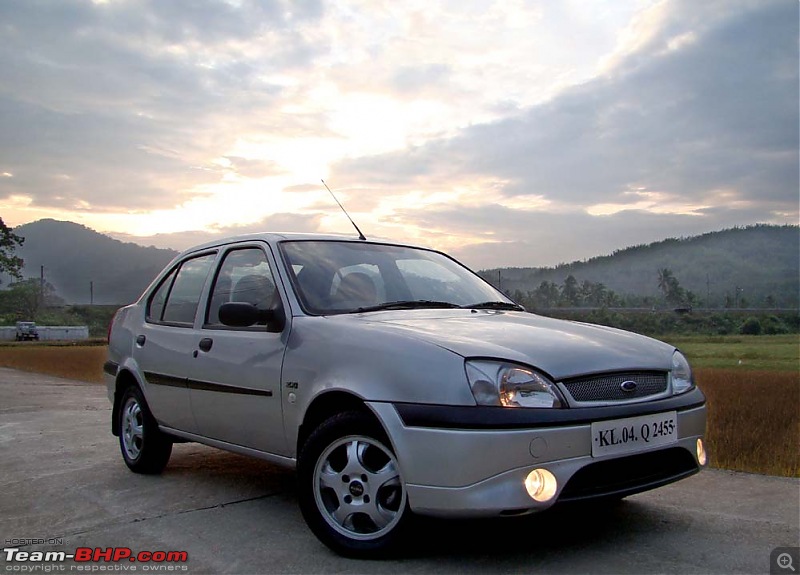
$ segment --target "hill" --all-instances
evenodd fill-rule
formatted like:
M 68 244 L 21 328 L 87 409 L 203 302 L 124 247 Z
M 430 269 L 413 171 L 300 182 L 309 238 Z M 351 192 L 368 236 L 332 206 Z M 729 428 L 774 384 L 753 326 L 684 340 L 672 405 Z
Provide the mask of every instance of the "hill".
M 797 308 L 800 291 L 800 227 L 757 225 L 625 248 L 609 255 L 547 268 L 497 268 L 480 271 L 481 275 L 497 286 L 499 273 L 502 291 L 518 296 L 527 296 L 546 282 L 560 286 L 572 275 L 580 286 L 584 281 L 600 284 L 622 297 L 649 298 L 655 303 L 663 302 L 659 289 L 659 270 L 668 268 L 684 289 L 695 293 L 700 307 L 724 307 L 726 298 L 755 307 L 764 307 L 769 297 L 773 307 Z M 25 260 L 24 277 L 38 277 L 43 264 L 45 278 L 68 303 L 88 303 L 90 299 L 90 282 L 94 283 L 94 304 L 123 304 L 135 300 L 152 279 L 178 252 L 122 242 L 75 223 L 45 219 L 13 228 L 15 233 L 25 238 L 25 244 L 16 251 Z M 521 302 L 532 308 L 537 307 L 523 297 Z M 2 285 L 6 287 L 10 278 L 2 277 Z
M 94 304 L 124 304 L 136 300 L 154 276 L 178 253 L 172 250 L 145 247 L 132 243 L 125 243 L 94 231 L 84 226 L 72 222 L 44 219 L 14 228 L 14 233 L 25 238 L 24 245 L 15 251 L 26 262 L 22 273 L 26 277 L 40 277 L 40 266 L 44 266 L 44 278 L 55 287 L 57 294 L 69 303 L 90 303 L 90 281 L 93 285 Z M 2 277 L 3 286 L 7 285 L 10 278 Z
M 633 294 L 660 301 L 659 270 L 668 268 L 683 288 L 695 294 L 701 307 L 722 307 L 731 300 L 754 307 L 762 307 L 771 302 L 771 307 L 797 308 L 800 289 L 800 228 L 793 226 L 756 225 L 725 230 L 687 238 L 673 239 L 621 249 L 610 255 L 546 268 L 498 268 L 481 271 L 481 275 L 495 285 L 500 281 L 503 291 L 512 294 L 519 292 L 526 296 L 546 281 L 561 285 L 569 275 L 573 276 L 579 285 L 585 281 L 602 284 L 622 296 Z

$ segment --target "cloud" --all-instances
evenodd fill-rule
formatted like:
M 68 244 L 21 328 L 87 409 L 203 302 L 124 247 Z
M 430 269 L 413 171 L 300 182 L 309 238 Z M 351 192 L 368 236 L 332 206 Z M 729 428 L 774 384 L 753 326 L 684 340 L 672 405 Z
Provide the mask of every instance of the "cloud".
M 698 204 L 714 201 L 724 189 L 739 200 L 758 202 L 777 211 L 797 211 L 798 169 L 798 4 L 777 1 L 754 3 L 719 3 L 699 11 L 696 2 L 672 2 L 665 4 L 650 34 L 604 75 L 567 90 L 546 103 L 533 106 L 520 115 L 467 128 L 458 135 L 377 156 L 348 159 L 336 164 L 332 177 L 340 181 L 439 188 L 451 182 L 480 177 L 505 181 L 502 197 L 535 194 L 576 209 L 603 202 L 626 202 L 631 189 L 651 191 Z
M 391 80 L 391 84 L 396 92 L 404 94 L 411 94 L 416 93 L 431 85 L 436 86 L 445 82 L 448 78 L 452 71 L 450 67 L 444 64 L 438 63 L 434 63 L 420 66 L 401 66 L 394 73 Z
M 276 162 L 268 160 L 256 160 L 235 156 L 226 156 L 223 158 L 229 170 L 242 177 L 259 179 L 271 176 L 283 174 L 287 171 Z
M 151 236 L 143 236 L 114 232 L 105 232 L 122 241 L 131 242 L 163 248 L 182 250 L 217 239 L 262 232 L 299 232 L 316 233 L 320 231 L 320 226 L 323 213 L 303 214 L 277 213 L 252 224 L 237 226 L 218 227 L 211 230 L 196 230 L 180 232 L 156 234 Z
M 184 247 L 211 235 L 241 232 L 235 223 L 278 212 L 262 222 L 265 229 L 344 230 L 349 225 L 317 180 L 323 176 L 368 236 L 384 235 L 494 256 L 521 264 L 546 244 L 549 263 L 597 254 L 584 252 L 609 242 L 650 241 L 665 235 L 757 222 L 798 221 L 798 4 L 781 0 L 672 0 L 528 2 L 513 0 L 406 2 L 361 0 L 345 3 L 275 0 L 136 0 L 86 1 L 8 0 L 0 5 L 0 199 L 21 223 L 31 216 L 76 219 L 90 226 L 152 232 L 196 227 L 212 230 L 153 236 L 164 245 L 174 240 Z
M 0 168 L 16 177 L 0 182 L 0 197 L 19 195 L 32 198 L 33 205 L 72 210 L 91 209 L 96 211 L 166 209 L 181 205 L 200 186 L 218 183 L 229 172 L 214 164 L 214 159 L 228 154 L 242 134 L 268 127 L 272 132 L 308 130 L 302 118 L 284 119 L 279 123 L 261 120 L 264 113 L 278 108 L 286 95 L 283 86 L 269 79 L 272 74 L 308 65 L 327 46 L 303 35 L 304 24 L 322 15 L 321 4 L 310 2 L 294 4 L 290 13 L 282 2 L 202 2 L 119 1 L 97 4 L 67 0 L 55 3 L 36 0 L 11 0 L 0 4 L 0 118 Z M 257 177 L 276 172 L 269 162 L 240 158 L 234 163 L 244 177 Z

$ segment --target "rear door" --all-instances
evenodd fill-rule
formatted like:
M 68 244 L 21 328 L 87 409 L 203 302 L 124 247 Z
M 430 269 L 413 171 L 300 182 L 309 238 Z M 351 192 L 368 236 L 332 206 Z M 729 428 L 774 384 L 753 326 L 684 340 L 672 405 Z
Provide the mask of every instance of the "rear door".
M 283 428 L 281 398 L 281 370 L 286 342 L 289 331 L 289 314 L 284 313 L 280 291 L 276 285 L 275 262 L 267 244 L 239 244 L 223 253 L 211 288 L 189 386 L 192 406 L 200 435 L 240 446 L 280 455 L 286 453 L 286 442 Z M 231 328 L 219 322 L 219 307 L 229 301 L 248 302 L 263 310 L 271 309 L 285 320 L 279 324 L 263 322 L 248 328 Z
M 193 360 L 192 355 L 199 339 L 198 332 L 195 328 L 195 320 L 201 296 L 216 257 L 215 251 L 192 256 L 178 263 L 165 277 L 151 295 L 147 304 L 146 320 L 135 337 L 133 356 L 145 377 L 145 394 L 149 407 L 159 423 L 168 427 L 188 432 L 196 432 L 187 383 Z

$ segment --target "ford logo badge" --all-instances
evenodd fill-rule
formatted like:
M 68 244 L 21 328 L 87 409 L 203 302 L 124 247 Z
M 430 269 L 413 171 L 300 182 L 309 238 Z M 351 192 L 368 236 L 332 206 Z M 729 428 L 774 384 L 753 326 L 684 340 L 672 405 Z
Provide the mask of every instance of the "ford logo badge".
M 634 381 L 629 380 L 624 382 L 623 382 L 620 387 L 624 392 L 629 393 L 635 392 L 637 388 L 637 383 Z

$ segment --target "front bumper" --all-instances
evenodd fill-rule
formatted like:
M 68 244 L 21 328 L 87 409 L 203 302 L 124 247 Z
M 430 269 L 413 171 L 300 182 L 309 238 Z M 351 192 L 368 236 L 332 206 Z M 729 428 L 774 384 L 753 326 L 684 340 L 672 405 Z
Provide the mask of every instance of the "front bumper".
M 613 410 L 596 410 L 604 415 L 593 420 L 654 413 L 676 409 L 678 421 L 678 441 L 669 445 L 620 456 L 592 457 L 590 420 L 580 421 L 574 410 L 548 410 L 549 421 L 536 425 L 507 421 L 492 429 L 487 422 L 469 423 L 471 416 L 451 418 L 410 417 L 407 410 L 388 403 L 369 403 L 370 407 L 382 422 L 396 453 L 412 510 L 423 515 L 456 516 L 515 515 L 546 509 L 556 502 L 632 494 L 664 485 L 696 473 L 701 467 L 696 454 L 697 439 L 704 438 L 706 411 L 703 395 L 698 391 L 669 401 L 669 409 L 654 409 L 654 405 L 645 403 L 625 407 L 623 414 Z M 531 471 L 538 468 L 548 469 L 556 478 L 558 485 L 556 496 L 543 504 L 528 496 L 524 480 Z M 497 408 L 517 412 L 510 417 L 516 418 L 536 416 L 533 410 L 512 410 Z M 481 408 L 457 408 L 461 413 L 478 414 Z

